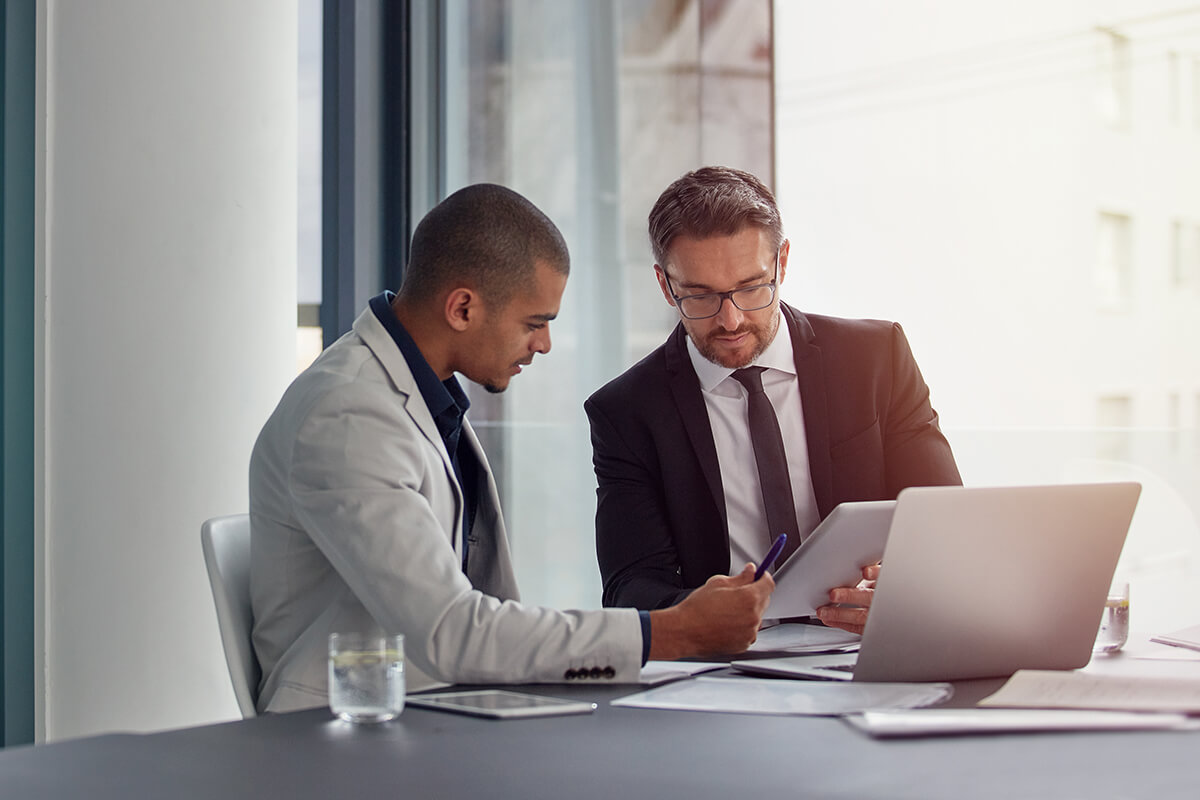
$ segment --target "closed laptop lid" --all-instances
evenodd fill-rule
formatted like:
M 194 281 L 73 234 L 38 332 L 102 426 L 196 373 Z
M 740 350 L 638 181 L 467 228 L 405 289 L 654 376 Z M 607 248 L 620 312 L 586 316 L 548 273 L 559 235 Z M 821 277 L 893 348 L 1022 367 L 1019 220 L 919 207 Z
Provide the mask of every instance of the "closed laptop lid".
M 898 497 L 877 586 L 854 674 L 855 680 L 882 681 L 951 680 L 1006 676 L 1020 669 L 1074 669 L 1088 663 L 1107 594 L 1141 488 L 1136 482 L 1022 487 L 924 487 L 905 489 Z

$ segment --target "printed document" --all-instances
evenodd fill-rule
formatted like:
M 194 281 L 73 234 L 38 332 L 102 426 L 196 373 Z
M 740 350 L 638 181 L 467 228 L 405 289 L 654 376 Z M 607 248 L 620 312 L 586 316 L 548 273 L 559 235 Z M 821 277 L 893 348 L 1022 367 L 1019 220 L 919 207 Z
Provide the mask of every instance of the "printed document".
M 756 642 L 745 652 L 759 654 L 771 653 L 794 654 L 816 654 L 856 650 L 861 639 L 860 635 L 839 629 L 817 624 L 793 623 L 784 623 L 758 631 Z
M 1200 624 L 1166 634 L 1151 637 L 1151 641 L 1183 648 L 1200 651 Z
M 833 716 L 882 708 L 912 708 L 933 705 L 949 698 L 954 690 L 947 683 L 921 683 L 917 684 L 799 681 L 745 678 L 700 677 L 696 679 L 674 683 L 612 701 L 611 706 L 779 715 Z
M 851 726 L 876 738 L 894 738 L 1016 732 L 1191 729 L 1199 722 L 1182 714 L 1084 710 L 1008 709 L 965 709 L 937 709 L 870 711 L 844 718 Z
M 1021 670 L 1016 673 L 995 693 L 979 702 L 980 707 L 1096 709 L 1200 713 L 1200 679 L 1106 675 L 1069 671 Z

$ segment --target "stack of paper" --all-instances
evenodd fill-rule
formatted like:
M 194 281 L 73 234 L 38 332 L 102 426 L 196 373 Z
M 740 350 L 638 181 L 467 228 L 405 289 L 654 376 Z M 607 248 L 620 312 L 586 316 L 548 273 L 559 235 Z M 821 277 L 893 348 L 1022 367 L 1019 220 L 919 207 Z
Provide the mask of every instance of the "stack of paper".
M 1108 675 L 1067 671 L 1021 670 L 1012 676 L 1001 689 L 979 702 L 980 707 L 1035 708 L 1046 709 L 1097 709 L 1147 712 L 1156 711 L 1200 714 L 1200 679 L 1193 679 Z
M 867 711 L 861 714 L 847 716 L 846 721 L 854 727 L 876 738 L 891 738 L 996 733 L 1071 731 L 1186 729 L 1196 727 L 1196 722 L 1183 714 L 1123 712 L 1084 710 L 1005 709 L 929 709 L 910 711 Z
M 837 629 L 815 624 L 791 623 L 784 623 L 759 631 L 756 642 L 748 649 L 747 653 L 762 654 L 771 653 L 812 654 L 849 651 L 857 648 L 861 639 L 860 635 Z
M 1151 637 L 1151 641 L 1174 646 L 1200 651 L 1200 624 L 1166 634 Z
M 1000 690 L 979 702 L 979 709 L 931 709 L 916 711 L 869 710 L 846 718 L 848 723 L 871 736 L 882 738 L 1017 732 L 1200 729 L 1200 721 L 1186 715 L 1200 712 L 1200 680 L 1118 676 L 1066 671 L 1019 670 Z
M 813 682 L 763 679 L 700 677 L 692 680 L 676 683 L 612 701 L 611 706 L 758 714 L 833 716 L 873 709 L 912 708 L 933 705 L 949 698 L 954 690 L 946 683 L 905 684 L 900 683 Z

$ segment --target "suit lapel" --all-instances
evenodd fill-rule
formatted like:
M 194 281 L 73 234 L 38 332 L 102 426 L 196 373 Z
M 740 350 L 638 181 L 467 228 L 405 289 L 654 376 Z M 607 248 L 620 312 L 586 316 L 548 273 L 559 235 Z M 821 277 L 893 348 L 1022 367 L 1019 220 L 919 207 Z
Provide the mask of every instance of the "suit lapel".
M 722 530 L 727 532 L 727 515 L 718 459 L 711 427 L 700 384 L 691 363 L 686 344 L 686 333 L 680 323 L 668 340 L 665 352 L 669 386 L 682 422 L 716 506 L 720 509 Z
M 801 398 L 812 482 L 820 516 L 824 518 L 832 509 L 833 493 L 828 404 L 821 349 L 814 343 L 815 336 L 810 324 L 803 314 L 781 302 L 780 306 L 792 337 L 794 359 Z
M 464 419 L 463 434 L 479 466 L 478 485 L 478 506 L 475 514 L 467 568 L 467 574 L 473 586 L 501 599 L 519 600 L 520 596 L 507 542 L 497 487 L 484 450 L 469 422 Z
M 422 434 L 439 454 L 455 497 L 455 520 L 452 531 L 452 547 L 456 553 L 462 553 L 461 532 L 465 501 L 462 490 L 455 475 L 452 462 L 432 416 L 420 393 L 407 362 L 391 336 L 369 307 L 354 321 L 353 329 L 383 366 L 393 383 L 406 411 Z

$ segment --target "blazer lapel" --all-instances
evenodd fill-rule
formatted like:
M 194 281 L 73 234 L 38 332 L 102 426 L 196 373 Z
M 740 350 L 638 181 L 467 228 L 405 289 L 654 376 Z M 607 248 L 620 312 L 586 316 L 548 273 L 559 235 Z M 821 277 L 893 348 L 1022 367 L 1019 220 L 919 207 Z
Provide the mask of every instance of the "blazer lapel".
M 815 336 L 810 324 L 801 312 L 781 303 L 780 307 L 792 338 L 794 359 L 801 398 L 809 457 L 811 478 L 820 516 L 824 518 L 832 509 L 833 496 L 832 467 L 830 452 L 829 414 L 821 350 L 813 341 Z
M 722 530 L 727 530 L 727 514 L 716 448 L 700 384 L 691 363 L 686 344 L 686 333 L 680 323 L 666 343 L 665 353 L 669 387 L 680 414 L 680 418 L 684 427 L 716 505 L 720 509 Z
M 391 336 L 368 306 L 354 322 L 353 329 L 381 363 L 391 379 L 406 410 L 420 431 L 439 455 L 455 496 L 455 521 L 452 531 L 452 547 L 456 553 L 461 553 L 462 518 L 465 503 L 462 490 L 455 475 L 452 462 L 432 416 L 420 393 L 407 362 Z
M 463 434 L 479 466 L 478 485 L 478 503 L 472 528 L 467 573 L 472 585 L 491 595 L 504 600 L 521 600 L 510 555 L 497 487 L 484 450 L 469 422 L 464 419 Z

